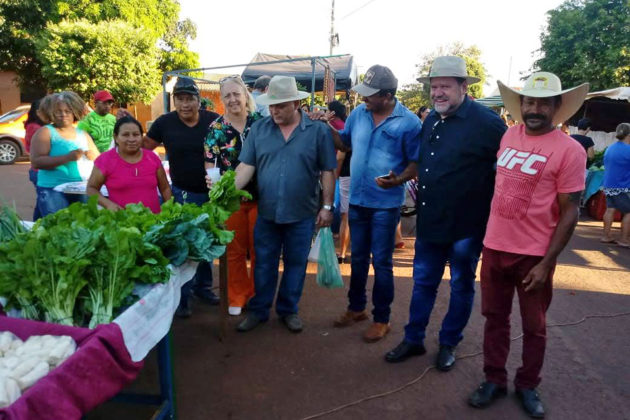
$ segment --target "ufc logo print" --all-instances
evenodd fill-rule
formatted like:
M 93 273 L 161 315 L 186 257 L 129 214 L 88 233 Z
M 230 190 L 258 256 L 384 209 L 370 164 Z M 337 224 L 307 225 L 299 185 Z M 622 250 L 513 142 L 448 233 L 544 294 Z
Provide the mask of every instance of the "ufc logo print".
M 532 166 L 537 162 L 547 162 L 547 157 L 529 152 L 523 152 L 510 148 L 506 148 L 497 161 L 497 167 L 504 167 L 509 170 L 513 169 L 518 165 L 520 165 L 520 171 L 529 175 L 534 175 L 539 171 Z

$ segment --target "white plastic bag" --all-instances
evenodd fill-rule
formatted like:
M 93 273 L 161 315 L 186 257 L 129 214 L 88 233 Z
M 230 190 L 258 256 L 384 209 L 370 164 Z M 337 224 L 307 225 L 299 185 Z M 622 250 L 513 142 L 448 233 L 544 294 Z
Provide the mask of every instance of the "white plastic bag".
M 86 181 L 88 180 L 90 176 L 94 166 L 93 162 L 84 155 L 77 161 L 77 168 L 82 180 Z
M 319 260 L 319 253 L 320 249 L 321 237 L 322 230 L 320 229 L 311 247 L 308 257 L 308 261 L 317 263 Z

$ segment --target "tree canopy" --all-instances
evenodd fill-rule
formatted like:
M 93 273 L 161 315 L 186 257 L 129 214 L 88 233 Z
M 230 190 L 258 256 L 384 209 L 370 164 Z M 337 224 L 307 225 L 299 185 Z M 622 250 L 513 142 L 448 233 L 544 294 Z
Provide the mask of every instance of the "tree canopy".
M 481 61 L 481 52 L 479 48 L 474 45 L 467 47 L 461 42 L 439 47 L 435 50 L 424 55 L 416 66 L 416 77 L 428 75 L 432 64 L 435 59 L 440 56 L 452 55 L 461 57 L 466 61 L 467 75 L 479 77 L 481 81 L 468 87 L 468 93 L 475 98 L 479 98 L 483 96 L 483 86 L 485 82 L 487 74 L 486 70 Z M 402 103 L 414 112 L 421 106 L 431 106 L 429 91 L 429 86 L 419 83 L 405 84 L 398 92 L 398 96 Z
M 541 58 L 534 63 L 533 71 L 549 71 L 559 76 L 564 86 L 568 87 L 589 81 L 592 90 L 602 90 L 622 86 L 630 86 L 630 3 L 626 0 L 568 0 L 555 9 L 548 11 L 547 27 L 541 34 Z
M 91 23 L 86 20 L 66 21 L 48 26 L 36 43 L 42 74 L 48 83 L 48 87 L 53 90 L 72 90 L 85 98 L 89 97 L 97 90 L 108 89 L 118 102 L 150 101 L 159 89 L 161 77 L 158 68 L 158 51 L 150 34 L 123 21 L 114 21 L 104 25 Z
M 190 20 L 178 21 L 180 7 L 177 0 L 101 0 L 97 2 L 90 0 L 0 0 L 0 69 L 16 71 L 21 87 L 42 89 L 61 88 L 57 83 L 62 80 L 69 80 L 72 74 L 79 76 L 78 72 L 70 69 L 74 63 L 70 59 L 76 58 L 71 54 L 67 56 L 46 51 L 46 40 L 61 39 L 71 34 L 70 25 L 80 26 L 93 25 L 104 31 L 110 26 L 122 28 L 121 24 L 125 25 L 125 36 L 129 35 L 131 28 L 136 28 L 143 43 L 149 41 L 149 63 L 155 67 L 155 72 L 199 67 L 199 59 L 197 54 L 188 50 L 188 40 L 196 37 L 196 27 Z M 110 65 L 123 65 L 116 56 L 108 55 L 117 49 L 113 48 L 99 54 L 99 58 Z M 49 78 L 54 70 L 67 69 L 65 74 L 55 75 L 55 81 L 51 82 Z M 95 83 L 103 86 L 99 79 L 102 73 L 90 71 L 89 75 L 95 78 Z M 140 94 L 137 88 L 138 100 L 152 90 L 157 80 L 147 87 L 147 92 Z M 65 87 L 78 86 L 84 83 L 80 77 Z M 117 68 L 111 71 L 120 74 L 124 73 L 125 69 Z M 44 57 L 47 61 L 47 70 L 42 67 Z M 50 30 L 57 31 L 51 35 Z

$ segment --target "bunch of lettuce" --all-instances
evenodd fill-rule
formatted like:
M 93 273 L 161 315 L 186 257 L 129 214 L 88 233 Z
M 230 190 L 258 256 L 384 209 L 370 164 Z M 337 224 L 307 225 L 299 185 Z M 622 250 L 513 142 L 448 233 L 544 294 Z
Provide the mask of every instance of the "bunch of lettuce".
M 5 242 L 13 239 L 20 233 L 24 232 L 25 230 L 20 219 L 15 210 L 16 209 L 6 206 L 0 206 L 0 242 Z
M 8 307 L 20 308 L 25 318 L 71 325 L 88 325 L 93 327 L 101 323 L 108 323 L 129 300 L 136 283 L 166 282 L 170 276 L 169 263 L 177 267 L 189 259 L 210 262 L 223 254 L 226 246 L 233 238 L 233 232 L 224 230 L 225 221 L 239 208 L 242 197 L 251 198 L 247 192 L 235 189 L 234 172 L 228 171 L 209 193 L 210 201 L 202 206 L 191 204 L 178 204 L 171 200 L 163 204 L 161 213 L 155 214 L 140 204 L 133 204 L 120 211 L 114 212 L 97 208 L 97 198 L 92 196 L 87 204 L 77 203 L 39 220 L 30 232 L 16 228 L 11 231 L 11 239 L 0 244 L 0 295 L 8 299 Z
M 151 283 L 167 281 L 170 276 L 168 261 L 157 246 L 144 240 L 144 236 L 139 229 L 119 224 L 115 214 L 106 210 L 98 210 L 95 198 L 87 204 L 76 203 L 65 209 L 41 219 L 30 231 L 19 234 L 11 241 L 0 244 L 0 295 L 8 298 L 8 306 L 21 309 L 25 318 L 41 320 L 68 325 L 83 325 L 90 319 L 89 326 L 111 322 L 115 312 L 131 293 L 136 282 Z
M 234 171 L 228 171 L 222 177 L 220 181 L 214 184 L 209 194 L 209 201 L 200 206 L 190 203 L 180 204 L 170 200 L 162 205 L 161 213 L 157 215 L 158 223 L 148 228 L 145 236 L 145 240 L 159 246 L 165 255 L 174 266 L 179 266 L 187 260 L 211 262 L 225 253 L 225 245 L 231 242 L 235 232 L 224 230 L 225 223 L 232 213 L 238 210 L 242 197 L 251 199 L 251 195 L 245 191 L 236 189 Z

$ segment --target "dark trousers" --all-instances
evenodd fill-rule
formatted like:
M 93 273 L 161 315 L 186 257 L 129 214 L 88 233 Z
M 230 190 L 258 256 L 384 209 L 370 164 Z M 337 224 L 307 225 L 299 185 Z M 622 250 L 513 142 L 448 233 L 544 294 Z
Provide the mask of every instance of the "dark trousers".
M 279 260 L 282 252 L 284 268 L 276 302 L 276 311 L 279 316 L 284 316 L 297 313 L 299 301 L 302 293 L 315 221 L 314 217 L 308 218 L 298 222 L 282 224 L 267 220 L 259 216 L 254 229 L 254 246 L 256 258 L 256 262 L 254 274 L 255 294 L 249 301 L 248 310 L 262 320 L 267 320 L 276 293 L 279 271 Z
M 530 256 L 498 251 L 484 247 L 481 273 L 482 313 L 486 319 L 484 331 L 484 369 L 486 380 L 501 385 L 507 385 L 507 372 L 505 367 L 510 347 L 510 317 L 515 289 L 518 295 L 523 331 L 523 342 L 522 365 L 517 371 L 514 383 L 517 389 L 529 389 L 537 387 L 541 381 L 540 374 L 543 365 L 546 342 L 546 313 L 552 298 L 552 269 L 543 288 L 533 291 L 525 292 L 522 282 L 530 270 L 543 259 L 539 256 Z
M 374 285 L 372 294 L 374 322 L 388 323 L 390 316 L 390 306 L 394 298 L 393 269 L 393 256 L 396 227 L 400 219 L 400 213 L 399 208 L 385 209 L 370 208 L 353 205 L 349 205 L 348 217 L 351 239 L 351 280 L 348 294 L 349 302 L 348 310 L 357 312 L 362 311 L 367 307 L 366 288 L 370 260 L 374 268 Z
M 40 217 L 41 219 L 41 214 L 37 201 L 38 188 L 37 183 L 37 177 L 38 173 L 36 169 L 30 168 L 29 171 L 29 179 L 33 184 L 35 188 L 36 194 L 36 199 L 34 207 L 33 217 L 33 221 L 37 221 Z
M 443 321 L 439 336 L 439 343 L 445 345 L 456 346 L 463 338 L 463 331 L 470 317 L 474 298 L 474 285 L 476 269 L 482 246 L 482 237 L 471 237 L 444 244 L 440 243 L 425 242 L 420 238 L 416 238 L 413 273 L 414 285 L 410 307 L 409 322 L 405 328 L 405 340 L 415 344 L 422 344 L 426 334 L 425 332 L 435 301 L 438 288 L 442 280 L 446 262 L 450 261 L 450 272 L 451 276 L 450 285 L 451 290 L 448 311 Z
M 193 289 L 211 289 L 213 280 L 212 267 L 210 263 L 204 261 L 199 263 L 194 279 L 184 284 L 181 290 L 181 301 L 190 297 Z M 201 205 L 209 200 L 209 197 L 207 193 L 199 193 L 186 191 L 172 184 L 172 190 L 174 201 L 181 204 L 190 203 Z

